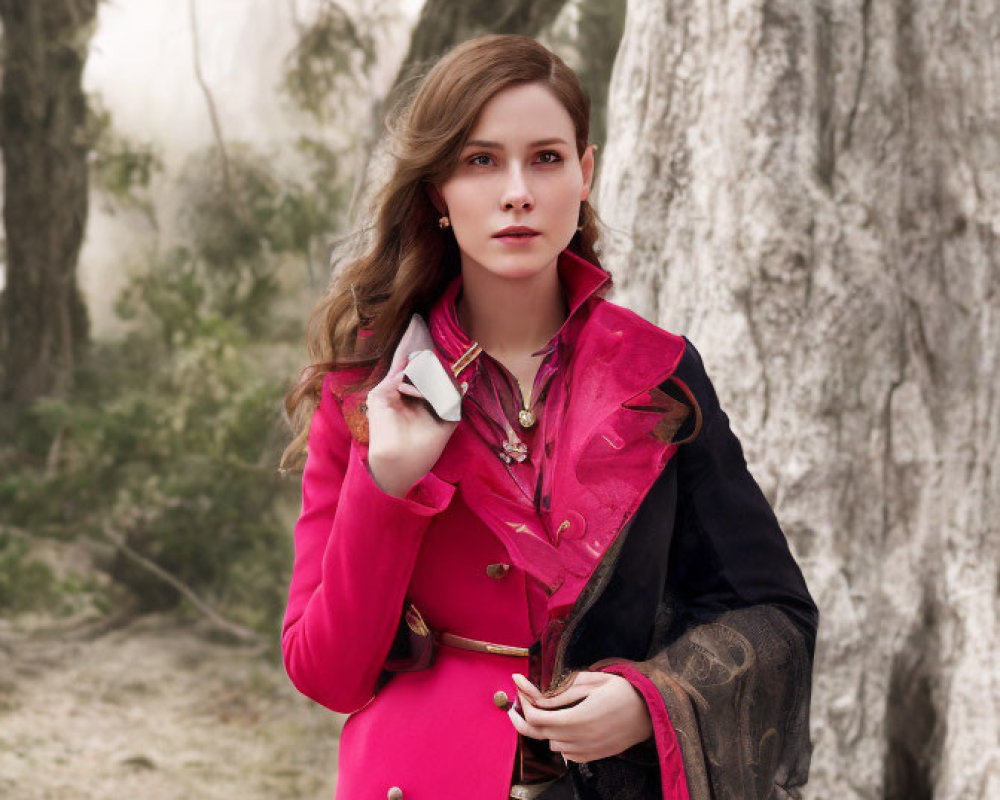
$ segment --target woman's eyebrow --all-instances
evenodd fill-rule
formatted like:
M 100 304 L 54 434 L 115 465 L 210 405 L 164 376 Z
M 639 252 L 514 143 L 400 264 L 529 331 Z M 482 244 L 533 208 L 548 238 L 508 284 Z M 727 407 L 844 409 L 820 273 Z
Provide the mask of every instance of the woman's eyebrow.
M 497 149 L 504 149 L 503 145 L 498 142 L 478 139 L 466 142 L 465 147 L 481 147 Z M 556 144 L 567 144 L 566 140 L 556 137 L 533 141 L 529 143 L 528 147 L 538 147 Z

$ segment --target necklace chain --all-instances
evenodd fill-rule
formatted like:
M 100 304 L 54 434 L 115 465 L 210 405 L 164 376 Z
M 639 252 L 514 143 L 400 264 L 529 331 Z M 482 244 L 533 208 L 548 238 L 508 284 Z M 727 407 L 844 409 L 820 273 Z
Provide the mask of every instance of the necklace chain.
M 502 452 L 498 454 L 507 464 L 511 461 L 523 462 L 528 456 L 528 448 L 507 420 L 492 380 L 488 378 L 501 415 L 504 419 L 507 436 L 501 443 L 502 447 Z M 521 428 L 528 429 L 536 424 L 537 418 L 531 407 L 531 396 L 526 401 L 520 380 L 514 376 L 520 398 L 517 420 Z M 473 342 L 466 350 L 451 366 L 451 372 L 456 378 L 484 352 L 483 347 L 477 342 Z

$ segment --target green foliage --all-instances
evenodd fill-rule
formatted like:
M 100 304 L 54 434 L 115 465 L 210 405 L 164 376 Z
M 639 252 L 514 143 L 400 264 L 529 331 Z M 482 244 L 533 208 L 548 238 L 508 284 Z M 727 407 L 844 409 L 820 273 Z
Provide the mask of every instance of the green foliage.
M 278 291 L 277 272 L 290 256 L 301 255 L 321 229 L 323 216 L 334 212 L 338 194 L 279 179 L 267 168 L 268 160 L 246 147 L 230 146 L 225 162 L 215 151 L 193 158 L 179 181 L 186 198 L 181 243 L 149 256 L 145 265 L 135 270 L 116 302 L 116 311 L 132 329 L 121 341 L 97 342 L 87 366 L 79 372 L 72 401 L 39 400 L 20 422 L 13 448 L 0 456 L 0 521 L 48 537 L 122 543 L 176 577 L 225 614 L 244 624 L 272 631 L 283 608 L 292 549 L 286 523 L 277 512 L 281 500 L 292 500 L 298 488 L 278 476 L 280 406 L 284 384 L 259 368 L 276 334 L 272 311 Z M 149 608 L 163 608 L 179 601 L 177 591 L 120 552 L 106 563 L 109 573 Z M 333 158 L 315 160 L 317 181 L 336 167 Z
M 164 168 L 159 154 L 152 145 L 136 143 L 120 135 L 113 127 L 110 111 L 106 108 L 98 95 L 92 94 L 87 97 L 87 121 L 84 135 L 91 151 L 90 160 L 90 177 L 92 185 L 121 207 L 142 211 L 155 224 L 153 209 L 144 191 L 149 188 L 154 175 Z
M 278 496 L 289 488 L 275 473 L 276 453 L 269 451 L 269 433 L 276 420 L 282 387 L 255 371 L 251 352 L 226 343 L 241 338 L 232 323 L 219 319 L 216 326 L 167 352 L 159 338 L 139 333 L 119 343 L 101 345 L 72 403 L 40 402 L 34 406 L 19 434 L 20 469 L 6 471 L 0 487 L 3 521 L 49 536 L 70 539 L 81 537 L 102 542 L 122 541 L 190 586 L 223 606 L 233 600 L 232 615 L 272 624 L 283 597 L 283 571 L 290 559 L 287 535 L 274 509 Z M 133 591 L 149 607 L 163 607 L 177 601 L 175 591 L 119 556 L 109 566 L 114 577 Z M 46 443 L 60 440 L 57 470 L 46 475 Z
M 149 146 L 138 145 L 124 138 L 115 138 L 108 141 L 105 148 L 97 151 L 93 164 L 93 177 L 96 184 L 116 197 L 123 200 L 130 200 L 134 197 L 133 193 L 136 188 L 148 188 L 154 172 L 163 168 L 158 154 Z
M 0 529 L 0 611 L 28 611 L 52 605 L 56 596 L 55 580 L 50 568 L 42 562 L 30 558 L 27 544 Z
M 263 366 L 282 336 L 301 342 L 303 324 L 290 325 L 275 318 L 284 282 L 281 270 L 305 262 L 313 285 L 312 255 L 339 224 L 354 176 L 343 173 L 353 154 L 344 141 L 339 151 L 318 138 L 301 137 L 293 153 L 267 154 L 233 141 L 192 156 L 179 175 L 168 175 L 182 211 L 161 233 L 148 190 L 163 167 L 156 148 L 122 138 L 97 96 L 91 96 L 84 136 L 91 153 L 91 178 L 112 207 L 143 211 L 150 221 L 150 236 L 164 238 L 127 261 L 130 275 L 114 306 L 129 332 L 118 340 L 94 342 L 88 362 L 78 367 L 72 398 L 38 400 L 19 420 L 12 442 L 0 449 L 0 523 L 73 553 L 81 542 L 104 559 L 100 593 L 86 574 L 59 578 L 18 539 L 0 539 L 0 610 L 21 610 L 39 605 L 75 608 L 73 597 L 98 596 L 97 605 L 118 602 L 123 587 L 149 609 L 177 604 L 181 594 L 126 553 L 126 548 L 168 572 L 229 618 L 248 626 L 273 632 L 284 604 L 292 549 L 287 520 L 278 511 L 297 502 L 298 483 L 281 479 L 275 470 L 284 440 L 280 411 L 286 373 L 269 374 Z M 353 21 L 333 2 L 325 3 L 290 58 L 286 86 L 294 99 L 320 119 L 335 120 L 341 134 L 357 121 L 350 99 L 365 99 L 360 88 L 374 64 L 373 23 L 385 4 L 376 0 Z
M 0 526 L 0 613 L 15 614 L 26 612 L 43 612 L 64 616 L 96 611 L 108 612 L 121 598 L 107 582 L 95 579 L 94 575 L 78 570 L 62 570 L 59 576 L 40 554 L 40 550 L 50 549 L 51 544 L 40 537 L 37 541 L 21 532 Z
M 309 26 L 302 30 L 298 43 L 286 59 L 283 88 L 298 106 L 322 120 L 327 120 L 336 113 L 345 111 L 343 104 L 360 75 L 369 72 L 375 63 L 375 43 L 371 34 L 376 20 L 371 18 L 357 21 L 338 3 L 327 0 Z M 377 9 L 379 3 L 371 4 Z

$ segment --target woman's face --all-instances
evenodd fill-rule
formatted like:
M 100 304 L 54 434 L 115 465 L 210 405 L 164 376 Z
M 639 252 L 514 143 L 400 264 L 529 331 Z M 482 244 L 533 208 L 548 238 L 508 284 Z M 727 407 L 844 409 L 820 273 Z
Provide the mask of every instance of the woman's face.
M 557 256 L 569 243 L 578 226 L 580 204 L 589 194 L 593 172 L 593 147 L 588 145 L 582 158 L 577 157 L 574 126 L 566 109 L 545 86 L 535 83 L 512 87 L 497 93 L 483 108 L 461 153 L 458 167 L 439 187 L 438 208 L 448 214 L 461 252 L 463 273 L 473 268 L 511 279 L 529 278 L 555 266 Z M 533 235 L 500 237 L 496 234 L 511 226 L 524 226 L 537 232 Z

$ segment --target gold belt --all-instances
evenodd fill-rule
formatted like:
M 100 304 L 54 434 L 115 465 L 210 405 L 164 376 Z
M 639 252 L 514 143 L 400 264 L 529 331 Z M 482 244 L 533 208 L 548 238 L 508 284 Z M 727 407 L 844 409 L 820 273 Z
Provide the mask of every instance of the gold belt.
M 435 638 L 440 644 L 451 647 L 490 654 L 528 658 L 529 654 L 529 648 L 499 644 L 474 639 L 445 632 L 435 632 Z

